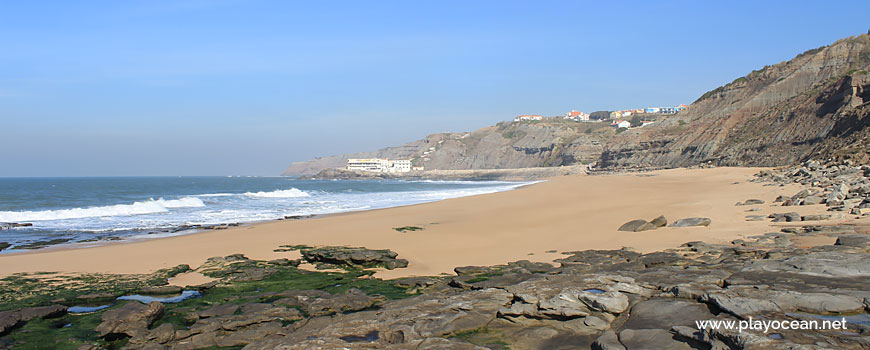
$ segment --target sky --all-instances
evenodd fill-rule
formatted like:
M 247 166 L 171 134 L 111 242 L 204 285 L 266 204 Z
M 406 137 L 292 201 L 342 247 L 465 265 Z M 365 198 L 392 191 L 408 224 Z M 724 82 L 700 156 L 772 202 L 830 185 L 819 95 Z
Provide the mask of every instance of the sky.
M 586 112 L 690 103 L 705 92 L 766 65 L 788 60 L 801 52 L 870 30 L 869 1 L 838 2 L 837 9 L 800 1 L 269 1 L 258 0 L 36 1 L 0 0 L 0 176 L 278 175 L 289 163 L 327 155 L 373 150 L 416 140 L 436 132 L 469 131 L 524 114 L 558 115 L 574 109 Z

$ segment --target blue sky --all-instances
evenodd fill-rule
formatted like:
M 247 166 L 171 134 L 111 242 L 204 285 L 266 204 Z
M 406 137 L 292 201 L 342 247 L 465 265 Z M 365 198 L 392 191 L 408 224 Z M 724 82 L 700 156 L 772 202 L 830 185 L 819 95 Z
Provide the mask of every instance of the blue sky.
M 430 133 L 471 130 L 524 114 L 556 115 L 572 109 L 588 111 L 689 103 L 705 92 L 762 66 L 782 62 L 808 49 L 867 32 L 870 1 L 838 2 L 837 11 L 814 2 L 779 1 L 725 2 L 695 1 L 678 2 L 484 1 L 202 1 L 0 1 L 0 176 L 218 175 L 277 175 L 291 162 L 319 156 L 375 149 L 418 139 Z

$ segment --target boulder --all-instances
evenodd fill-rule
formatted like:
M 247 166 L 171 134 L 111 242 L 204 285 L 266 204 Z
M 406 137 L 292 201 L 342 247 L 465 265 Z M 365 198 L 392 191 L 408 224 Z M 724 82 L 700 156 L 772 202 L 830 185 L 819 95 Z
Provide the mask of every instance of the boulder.
M 801 219 L 803 221 L 812 221 L 827 220 L 832 218 L 832 214 L 816 214 L 814 215 L 810 215 L 802 216 Z
M 820 204 L 822 203 L 824 199 L 822 197 L 818 196 L 809 196 L 805 198 L 804 198 L 800 205 L 813 205 Z
M 662 215 L 657 217 L 650 221 L 650 224 L 654 225 L 656 228 L 660 227 L 664 227 L 666 226 L 668 222 L 665 216 Z
M 131 301 L 116 309 L 111 309 L 103 313 L 102 317 L 102 321 L 95 329 L 102 338 L 112 334 L 122 334 L 133 337 L 147 333 L 149 326 L 163 314 L 165 308 L 162 303 L 156 302 L 152 302 L 146 305 L 138 302 Z
M 346 247 L 323 247 L 319 248 L 303 249 L 300 251 L 304 260 L 314 264 L 323 263 L 357 268 L 360 267 L 364 268 L 381 267 L 391 270 L 397 268 L 403 268 L 408 266 L 408 261 L 404 259 L 396 259 L 398 254 L 389 250 L 373 250 L 364 248 Z
M 618 228 L 618 231 L 637 232 L 655 229 L 657 227 L 650 223 L 645 220 L 638 219 L 627 222 Z
M 592 312 L 588 306 L 578 298 L 578 291 L 575 289 L 566 289 L 554 297 L 546 300 L 538 301 L 536 309 L 533 304 L 532 309 L 521 303 L 515 303 L 511 306 L 512 310 L 520 310 L 522 315 L 530 317 L 542 317 L 537 315 L 543 315 L 544 318 L 554 318 L 558 319 L 573 318 L 588 316 Z
M 0 312 L 0 334 L 4 334 L 11 329 L 25 322 L 38 318 L 52 318 L 61 316 L 65 314 L 67 310 L 67 306 L 57 305 L 50 305 L 52 306 L 34 307 Z
M 698 217 L 680 219 L 672 223 L 669 227 L 680 227 L 701 226 L 709 226 L 711 223 L 711 219 Z
M 577 296 L 578 299 L 591 309 L 596 311 L 612 313 L 613 314 L 619 314 L 625 311 L 629 304 L 628 298 L 622 293 L 613 291 L 602 293 L 594 293 L 586 291 L 581 291 Z
M 11 245 L 11 244 L 7 242 L 0 242 L 0 251 L 4 250 L 12 246 Z
M 843 246 L 863 247 L 870 246 L 870 236 L 866 235 L 854 234 L 849 235 L 842 235 L 838 236 L 836 242 L 833 244 Z
M 772 222 L 784 222 L 782 221 L 790 222 L 794 222 L 801 221 L 802 218 L 800 214 L 795 212 L 790 212 L 786 213 L 778 213 L 770 214 L 768 217 L 773 219 Z

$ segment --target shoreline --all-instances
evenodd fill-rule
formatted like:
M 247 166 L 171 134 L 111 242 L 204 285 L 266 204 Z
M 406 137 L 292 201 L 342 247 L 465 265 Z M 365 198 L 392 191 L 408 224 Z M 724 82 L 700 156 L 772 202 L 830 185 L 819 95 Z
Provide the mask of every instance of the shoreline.
M 455 197 L 427 200 L 421 202 L 401 204 L 391 206 L 360 209 L 354 209 L 318 214 L 309 214 L 287 215 L 272 219 L 264 219 L 252 221 L 232 221 L 216 223 L 198 224 L 180 224 L 175 226 L 148 228 L 141 228 L 129 229 L 129 233 L 116 236 L 104 236 L 97 239 L 91 239 L 80 241 L 54 243 L 49 240 L 41 240 L 28 242 L 24 245 L 37 245 L 33 248 L 15 249 L 15 244 L 12 248 L 0 248 L 0 257 L 8 255 L 28 254 L 53 250 L 92 248 L 108 245 L 127 244 L 157 239 L 169 238 L 261 224 L 271 222 L 304 220 L 341 214 L 360 212 L 401 207 L 435 202 L 443 200 L 481 195 L 515 190 L 526 186 L 545 181 L 544 179 L 515 180 L 488 180 L 484 179 L 472 180 L 438 179 L 440 180 L 405 178 L 386 179 L 372 178 L 357 178 L 346 181 L 365 180 L 435 181 L 476 182 L 484 183 L 489 182 L 512 183 L 509 188 L 496 190 L 491 192 L 472 194 Z M 1 224 L 32 226 L 32 222 L 2 222 Z
M 275 220 L 229 228 L 132 242 L 114 242 L 94 247 L 58 247 L 29 252 L 8 253 L 0 256 L 0 277 L 23 272 L 106 273 L 146 273 L 180 264 L 187 264 L 195 268 L 211 257 L 241 253 L 253 259 L 292 258 L 293 253 L 273 251 L 281 245 L 355 246 L 377 249 L 390 249 L 412 262 L 408 268 L 376 272 L 380 278 L 435 275 L 452 272 L 454 267 L 469 265 L 494 265 L 523 259 L 538 262 L 550 262 L 562 256 L 561 252 L 589 249 L 617 249 L 628 246 L 640 252 L 651 252 L 675 247 L 690 241 L 722 243 L 764 232 L 776 226 L 768 222 L 742 221 L 746 207 L 735 207 L 733 203 L 751 198 L 764 198 L 766 212 L 776 195 L 796 193 L 800 186 L 771 187 L 747 181 L 762 168 L 715 168 L 711 169 L 669 169 L 639 174 L 631 173 L 590 176 L 563 176 L 512 190 L 403 206 L 324 215 L 305 220 Z M 708 216 L 714 219 L 710 228 L 665 228 L 654 231 L 626 233 L 615 231 L 622 223 L 639 218 L 650 219 L 663 213 L 671 221 L 684 217 Z M 788 209 L 807 214 L 823 211 L 823 207 L 807 206 Z M 393 228 L 419 225 L 423 231 L 400 233 Z

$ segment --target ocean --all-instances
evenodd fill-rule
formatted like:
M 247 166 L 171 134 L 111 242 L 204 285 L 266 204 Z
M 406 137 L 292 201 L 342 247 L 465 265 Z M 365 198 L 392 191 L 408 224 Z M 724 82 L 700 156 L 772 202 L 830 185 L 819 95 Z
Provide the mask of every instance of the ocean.
M 121 239 L 143 239 L 185 234 L 199 230 L 195 225 L 213 225 L 260 222 L 294 216 L 316 215 L 400 206 L 514 189 L 528 183 L 495 181 L 309 180 L 297 180 L 286 177 L 91 177 L 87 178 L 0 178 L 0 223 L 29 223 L 33 225 L 0 230 L 0 241 L 12 244 L 3 254 L 43 245 L 49 240 L 54 244 L 84 243 L 91 244 Z

